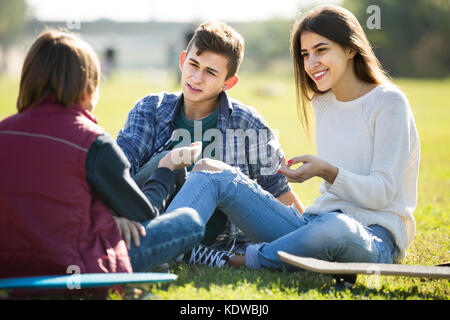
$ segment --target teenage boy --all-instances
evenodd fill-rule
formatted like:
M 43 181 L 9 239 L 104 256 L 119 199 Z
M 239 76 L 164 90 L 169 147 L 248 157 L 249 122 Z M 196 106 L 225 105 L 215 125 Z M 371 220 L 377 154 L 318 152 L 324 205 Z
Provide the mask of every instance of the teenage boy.
M 237 72 L 244 55 L 244 42 L 241 36 L 227 24 L 209 21 L 199 25 L 185 51 L 181 53 L 180 60 L 182 92 L 151 94 L 139 100 L 129 114 L 124 129 L 119 132 L 117 142 L 124 152 L 131 164 L 131 174 L 139 185 L 140 180 L 144 181 L 165 151 L 197 141 L 202 142 L 202 157 L 219 159 L 233 166 L 239 167 L 242 172 L 258 182 L 260 186 L 286 205 L 294 205 L 303 213 L 303 205 L 293 191 L 285 177 L 277 172 L 282 155 L 277 139 L 262 117 L 255 109 L 229 97 L 226 92 L 238 83 Z M 211 244 L 225 227 L 227 219 L 224 214 L 217 210 L 206 226 L 204 244 Z M 227 237 L 237 229 L 230 223 Z

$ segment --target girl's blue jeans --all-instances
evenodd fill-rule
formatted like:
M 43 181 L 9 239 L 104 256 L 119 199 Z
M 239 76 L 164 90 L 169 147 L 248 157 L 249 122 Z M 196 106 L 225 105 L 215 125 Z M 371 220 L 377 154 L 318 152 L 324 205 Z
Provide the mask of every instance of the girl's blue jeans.
M 303 257 L 311 257 L 329 261 L 349 262 L 392 263 L 397 251 L 394 240 L 389 231 L 379 225 L 364 226 L 354 219 L 338 211 L 313 214 L 300 214 L 294 205 L 288 206 L 281 203 L 238 169 L 224 164 L 223 170 L 218 172 L 208 171 L 196 171 L 189 173 L 187 180 L 182 188 L 169 206 L 168 211 L 183 207 L 190 207 L 196 210 L 205 224 L 217 207 L 239 227 L 254 244 L 247 247 L 245 260 L 247 267 L 255 269 L 266 268 L 284 268 L 292 270 L 296 268 L 281 261 L 276 254 L 279 250 Z

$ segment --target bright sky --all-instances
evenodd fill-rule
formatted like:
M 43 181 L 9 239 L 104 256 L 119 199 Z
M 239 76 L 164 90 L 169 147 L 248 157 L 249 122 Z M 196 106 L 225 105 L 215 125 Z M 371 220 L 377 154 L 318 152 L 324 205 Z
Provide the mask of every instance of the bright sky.
M 150 20 L 167 21 L 178 21 L 182 22 L 199 21 L 207 19 L 215 19 L 229 22 L 262 20 L 273 17 L 295 18 L 299 12 L 299 8 L 322 3 L 339 4 L 342 0 L 332 0 L 328 1 L 318 0 L 26 0 L 33 9 L 34 16 L 40 20 L 55 21 L 73 20 L 88 21 L 104 18 L 119 21 L 146 21 Z

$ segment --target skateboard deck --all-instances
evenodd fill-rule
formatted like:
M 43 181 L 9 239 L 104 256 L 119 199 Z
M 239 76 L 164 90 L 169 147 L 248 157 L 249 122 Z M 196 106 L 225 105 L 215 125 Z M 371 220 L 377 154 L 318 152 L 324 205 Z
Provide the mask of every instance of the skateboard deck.
M 287 263 L 309 271 L 336 275 L 337 274 L 372 274 L 383 275 L 406 276 L 429 278 L 442 278 L 446 279 L 450 278 L 450 268 L 443 266 L 432 266 L 412 265 L 390 264 L 364 263 L 344 263 L 332 262 L 316 259 L 296 256 L 282 251 L 278 251 L 278 257 L 283 261 Z
M 19 288 L 42 289 L 55 289 L 105 287 L 121 284 L 130 283 L 144 283 L 163 282 L 175 280 L 178 278 L 175 274 L 163 273 L 92 273 L 90 274 L 78 274 L 55 276 L 38 276 L 32 277 L 10 278 L 0 279 L 0 289 L 14 289 Z

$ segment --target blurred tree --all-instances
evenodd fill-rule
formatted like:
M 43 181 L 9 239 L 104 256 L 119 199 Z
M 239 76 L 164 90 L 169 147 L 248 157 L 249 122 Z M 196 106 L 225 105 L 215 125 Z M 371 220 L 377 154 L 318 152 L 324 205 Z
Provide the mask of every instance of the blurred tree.
M 24 28 L 25 24 L 25 19 L 27 6 L 25 0 L 0 0 L 0 45 L 6 45 L 11 42 L 18 33 Z
M 450 46 L 448 41 L 450 32 L 450 1 L 446 0 L 344 0 L 343 6 L 350 10 L 358 18 L 374 48 L 377 55 L 385 67 L 392 75 L 399 76 L 430 77 L 450 76 Z M 366 9 L 371 5 L 376 5 L 380 8 L 381 16 L 381 29 L 370 30 L 367 26 L 367 20 L 370 15 Z
M 0 73 L 4 70 L 5 65 L 4 58 L 4 53 L 9 45 L 14 41 L 17 36 L 23 29 L 26 23 L 25 19 L 27 6 L 25 0 L 0 0 Z
M 237 29 L 245 39 L 245 56 L 243 64 L 244 68 L 254 70 L 261 70 L 266 69 L 277 59 L 290 58 L 290 33 L 292 26 L 292 21 L 279 19 L 275 19 L 266 21 L 241 24 Z

